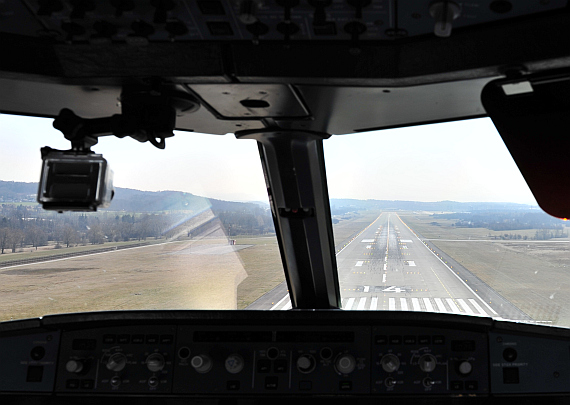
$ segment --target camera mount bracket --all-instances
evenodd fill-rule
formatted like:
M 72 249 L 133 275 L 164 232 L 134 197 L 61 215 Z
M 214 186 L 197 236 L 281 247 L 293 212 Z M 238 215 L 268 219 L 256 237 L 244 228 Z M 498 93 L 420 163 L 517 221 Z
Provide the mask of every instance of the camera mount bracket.
M 91 153 L 90 148 L 98 142 L 98 137 L 112 135 L 121 138 L 129 136 L 141 142 L 148 141 L 159 149 L 165 149 L 165 139 L 173 136 L 177 115 L 192 113 L 199 109 L 200 105 L 198 100 L 190 94 L 172 86 L 162 85 L 154 85 L 152 86 L 125 86 L 120 97 L 120 102 L 122 113 L 107 117 L 88 119 L 79 117 L 71 109 L 62 109 L 53 122 L 54 128 L 59 129 L 72 144 L 72 150 L 79 153 Z

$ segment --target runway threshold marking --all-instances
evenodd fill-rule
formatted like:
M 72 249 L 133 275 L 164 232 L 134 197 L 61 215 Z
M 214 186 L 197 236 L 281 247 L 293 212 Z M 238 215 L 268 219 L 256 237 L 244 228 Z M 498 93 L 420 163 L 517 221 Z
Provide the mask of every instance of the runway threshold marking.
M 346 305 L 345 309 L 347 310 L 351 310 L 355 300 L 355 298 L 349 298 Z
M 424 303 L 426 307 L 427 311 L 432 312 L 434 312 L 434 309 L 429 298 L 423 298 Z
M 463 299 L 457 299 L 457 302 L 460 304 L 467 314 L 472 315 L 476 315 L 475 313 L 468 305 Z
M 468 290 L 478 299 L 479 299 L 481 303 L 485 305 L 493 314 L 498 315 L 498 313 L 484 300 L 468 285 L 467 285 L 465 281 L 460 277 L 436 254 L 424 243 L 421 244 L 438 259 Z M 421 240 L 411 229 L 399 216 L 400 215 L 396 214 L 398 218 L 402 223 L 403 225 L 407 227 L 420 242 L 422 242 Z M 437 274 L 434 271 L 434 273 L 437 278 Z
M 412 306 L 414 311 L 421 311 L 421 307 L 418 298 L 412 298 Z
M 451 309 L 453 313 L 454 313 L 458 314 L 462 312 L 457 306 L 452 298 L 447 298 L 446 301 Z
M 479 313 L 480 314 L 485 315 L 486 313 L 481 306 L 479 306 L 477 302 L 473 299 L 468 299 L 468 300 L 476 309 Z
M 377 309 L 378 297 L 376 296 L 374 297 L 372 297 L 371 301 L 370 310 L 375 310 Z
M 434 300 L 438 308 L 439 312 L 445 313 L 449 313 L 449 312 L 445 307 L 441 299 L 439 298 L 434 298 Z
M 389 310 L 395 310 L 395 299 L 393 298 L 389 298 Z
M 400 302 L 401 310 L 406 311 L 408 311 L 408 307 L 407 300 L 404 298 L 400 298 Z
M 366 297 L 362 297 L 359 302 L 358 305 L 357 310 L 364 310 L 367 299 Z

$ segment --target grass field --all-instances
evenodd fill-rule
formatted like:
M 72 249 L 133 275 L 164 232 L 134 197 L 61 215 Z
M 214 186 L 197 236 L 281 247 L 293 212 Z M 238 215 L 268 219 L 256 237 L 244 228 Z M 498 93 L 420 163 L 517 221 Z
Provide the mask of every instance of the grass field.
M 231 236 L 237 243 L 235 249 L 229 245 L 223 231 L 219 230 L 200 240 L 169 241 L 157 240 L 153 245 L 18 266 L 0 268 L 0 320 L 18 319 L 41 316 L 47 314 L 89 311 L 140 309 L 230 309 L 243 308 L 283 281 L 284 277 L 276 236 Z M 366 212 L 335 225 L 335 240 L 341 241 L 349 237 L 375 219 L 379 213 Z M 47 249 L 16 254 L 6 254 L 0 259 L 11 260 L 112 246 L 117 244 L 107 244 L 64 249 Z
M 410 227 L 418 232 L 431 243 L 442 250 L 534 319 L 538 321 L 552 321 L 553 324 L 570 326 L 570 245 L 567 238 L 553 239 L 548 241 L 500 240 L 492 241 L 492 236 L 509 233 L 533 236 L 537 230 L 521 230 L 496 232 L 481 228 L 456 228 L 451 226 L 452 220 L 435 220 L 440 225 L 431 225 L 434 220 L 430 215 L 421 215 L 408 213 L 399 215 Z M 464 241 L 470 239 L 474 241 Z

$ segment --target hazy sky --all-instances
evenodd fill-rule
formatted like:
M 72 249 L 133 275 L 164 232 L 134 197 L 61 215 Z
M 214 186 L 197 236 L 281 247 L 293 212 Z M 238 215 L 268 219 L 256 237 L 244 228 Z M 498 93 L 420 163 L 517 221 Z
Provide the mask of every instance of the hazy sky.
M 329 192 L 331 198 L 343 198 L 436 201 L 446 200 L 465 201 L 495 201 L 537 204 L 489 118 L 473 120 L 356 134 L 334 136 L 324 142 Z M 116 186 L 155 191 L 162 190 L 177 190 L 219 199 L 236 200 L 267 200 L 256 143 L 252 140 L 236 140 L 233 135 L 219 136 L 176 131 L 176 136 L 166 140 L 166 150 L 158 150 L 149 143 L 140 143 L 130 138 L 103 137 L 93 149 L 96 153 L 102 153 L 112 167 Z M 41 164 L 39 147 L 48 146 L 59 149 L 69 149 L 70 145 L 59 131 L 53 129 L 51 119 L 0 115 L 0 180 L 35 182 L 39 179 Z

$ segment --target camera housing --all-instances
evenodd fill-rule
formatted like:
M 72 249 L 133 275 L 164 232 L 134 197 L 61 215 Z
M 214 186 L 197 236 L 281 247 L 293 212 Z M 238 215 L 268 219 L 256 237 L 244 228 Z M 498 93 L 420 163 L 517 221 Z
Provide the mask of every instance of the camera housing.
M 99 154 L 70 151 L 60 151 L 47 148 L 42 149 L 42 169 L 37 200 L 45 210 L 66 211 L 95 211 L 99 208 L 108 208 L 114 195 L 113 180 L 113 173 L 104 157 Z

